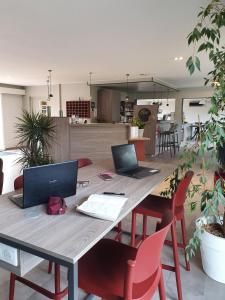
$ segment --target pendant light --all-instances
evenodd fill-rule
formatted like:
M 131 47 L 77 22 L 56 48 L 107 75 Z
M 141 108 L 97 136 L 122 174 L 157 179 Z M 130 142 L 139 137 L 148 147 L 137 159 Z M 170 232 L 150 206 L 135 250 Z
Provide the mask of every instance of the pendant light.
M 91 92 L 92 78 L 92 76 L 93 72 L 89 72 L 89 82 L 90 92 L 90 96 L 92 102 Z
M 169 89 L 167 89 L 167 102 L 166 106 L 169 106 Z
M 89 72 L 89 84 L 88 83 L 87 81 L 88 86 L 89 85 L 90 89 L 90 95 L 91 107 L 92 113 L 94 111 L 95 107 L 95 100 L 94 102 L 91 96 L 91 93 L 92 79 L 93 72 Z
M 52 91 L 52 70 L 48 70 L 47 82 L 48 96 L 48 101 L 50 101 L 53 96 Z
M 127 103 L 129 100 L 128 87 L 128 82 L 130 74 L 126 74 L 126 80 L 127 94 L 125 100 Z

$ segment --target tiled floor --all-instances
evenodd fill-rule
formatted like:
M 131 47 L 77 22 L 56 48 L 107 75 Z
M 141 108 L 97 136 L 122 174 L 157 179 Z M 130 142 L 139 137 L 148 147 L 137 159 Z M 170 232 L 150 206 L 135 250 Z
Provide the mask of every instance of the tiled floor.
M 183 295 L 184 300 L 225 300 L 225 285 L 219 283 L 206 276 L 202 269 L 201 260 L 199 253 L 191 262 L 191 272 L 186 272 L 183 266 L 184 264 L 184 260 L 183 253 L 180 251 L 181 272 Z M 47 262 L 43 262 L 43 263 L 29 273 L 28 273 L 26 277 L 45 287 L 53 289 L 54 285 L 53 275 L 49 275 L 47 272 Z M 34 292 L 29 288 L 17 283 L 15 294 L 15 300 L 45 300 L 46 298 Z M 167 297 L 168 300 L 173 300 L 177 299 L 175 276 L 172 272 L 164 271 L 164 275 Z M 0 300 L 8 300 L 9 273 L 1 269 L 0 272 Z M 198 212 L 192 215 L 187 210 L 186 215 L 186 219 L 189 235 L 190 235 L 194 225 L 194 221 L 198 215 Z M 170 247 L 165 246 L 163 252 L 162 261 L 172 263 L 172 251 Z M 166 163 L 172 163 L 176 164 L 177 159 L 170 159 L 169 156 L 165 155 L 153 160 L 162 160 Z M 130 216 L 123 221 L 123 228 L 129 231 L 130 225 Z M 62 283 L 66 285 L 66 270 L 62 270 Z M 149 223 L 149 227 L 150 231 L 154 230 L 154 225 L 152 219 Z M 122 242 L 129 242 L 129 237 L 125 234 Z M 157 188 L 156 193 L 163 189 L 164 183 Z M 80 298 L 84 298 L 85 294 L 80 291 Z M 153 299 L 158 300 L 159 297 L 157 292 Z M 212 182 L 211 174 L 209 174 L 209 182 Z M 195 169 L 195 174 L 197 174 L 199 170 Z

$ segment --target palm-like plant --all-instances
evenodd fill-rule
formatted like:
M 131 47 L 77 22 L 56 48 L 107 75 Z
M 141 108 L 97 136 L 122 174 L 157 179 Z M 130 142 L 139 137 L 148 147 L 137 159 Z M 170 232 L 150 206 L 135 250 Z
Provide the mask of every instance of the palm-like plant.
M 54 162 L 48 152 L 49 150 L 50 142 L 53 138 L 55 131 L 53 120 L 49 117 L 46 116 L 39 113 L 30 113 L 24 110 L 22 117 L 18 118 L 19 122 L 17 125 L 17 135 L 19 142 L 18 146 L 22 153 L 22 157 L 17 161 L 22 164 L 22 168 L 33 166 L 48 164 Z

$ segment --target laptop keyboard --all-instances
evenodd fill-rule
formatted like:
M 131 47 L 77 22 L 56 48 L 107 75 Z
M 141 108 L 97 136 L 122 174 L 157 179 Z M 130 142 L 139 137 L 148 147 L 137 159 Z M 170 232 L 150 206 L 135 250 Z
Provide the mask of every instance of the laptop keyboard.
M 139 166 L 139 167 L 133 170 L 125 172 L 125 174 L 131 177 L 137 178 L 141 178 L 152 175 L 160 171 L 158 170 L 145 167 Z

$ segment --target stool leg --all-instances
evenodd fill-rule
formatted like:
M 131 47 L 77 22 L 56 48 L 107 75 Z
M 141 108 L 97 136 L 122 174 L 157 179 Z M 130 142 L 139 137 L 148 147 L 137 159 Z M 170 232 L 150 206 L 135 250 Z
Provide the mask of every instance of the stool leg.
M 162 141 L 163 139 L 162 146 L 162 154 L 165 150 L 165 135 L 163 132 L 162 137 Z
M 143 232 L 142 230 L 143 236 L 143 240 L 146 238 L 147 234 L 147 216 L 145 215 L 143 215 Z
M 10 275 L 10 285 L 9 296 L 9 300 L 14 300 L 15 283 L 15 276 L 12 272 Z
M 171 137 L 171 133 L 169 133 L 169 144 L 170 154 L 172 158 L 172 144 Z
M 159 132 L 158 141 L 158 156 L 160 154 L 161 142 L 161 135 Z
M 131 234 L 131 246 L 135 247 L 133 246 L 135 246 L 135 241 L 136 225 L 136 213 L 134 212 L 132 212 L 132 219 Z
M 166 296 L 164 282 L 162 269 L 161 271 L 161 275 L 159 283 L 159 290 L 160 300 L 166 300 Z
M 185 253 L 184 252 L 185 256 L 186 270 L 189 271 L 190 271 L 190 264 L 187 258 L 186 248 L 187 244 L 187 237 L 186 228 L 184 215 L 181 220 L 181 224 L 182 236 L 184 249 Z
M 171 146 L 170 141 L 170 134 L 167 134 L 167 152 L 168 150 Z
M 176 153 L 176 149 L 175 138 L 175 133 L 172 134 L 173 138 L 173 143 L 174 153 L 174 157 Z
M 177 241 L 175 225 L 175 222 L 172 222 L 171 229 L 172 242 L 173 248 L 174 263 L 175 267 L 175 272 L 177 288 L 178 296 L 178 300 L 182 300 L 183 299 L 182 296 L 181 278 L 180 274 L 179 261 L 178 251 L 177 242 Z

